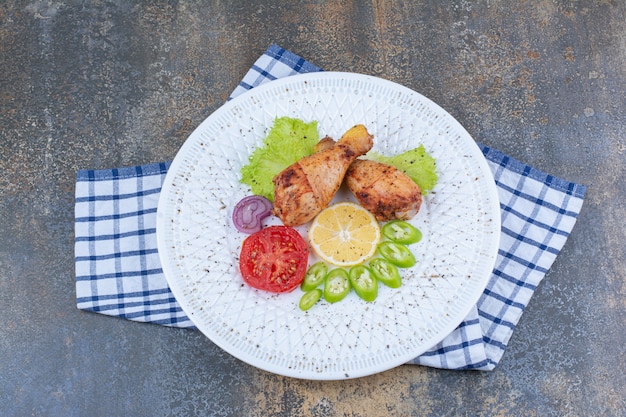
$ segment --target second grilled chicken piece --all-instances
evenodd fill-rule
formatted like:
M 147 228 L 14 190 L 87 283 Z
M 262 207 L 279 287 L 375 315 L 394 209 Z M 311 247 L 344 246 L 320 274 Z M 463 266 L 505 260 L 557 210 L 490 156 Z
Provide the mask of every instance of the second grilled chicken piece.
M 346 173 L 346 184 L 362 206 L 372 213 L 380 221 L 388 221 L 396 219 L 407 220 L 415 216 L 420 208 L 422 200 L 421 190 L 417 184 L 403 172 L 393 166 L 370 160 L 359 160 L 353 162 Z
M 368 133 L 364 125 L 356 125 L 349 130 L 335 143 L 331 143 L 313 154 L 301 159 L 276 175 L 273 180 L 274 184 L 274 214 L 280 218 L 286 226 L 295 226 L 305 224 L 311 220 L 321 211 L 326 208 L 340 187 L 347 169 L 356 158 L 368 152 L 373 145 L 373 136 Z

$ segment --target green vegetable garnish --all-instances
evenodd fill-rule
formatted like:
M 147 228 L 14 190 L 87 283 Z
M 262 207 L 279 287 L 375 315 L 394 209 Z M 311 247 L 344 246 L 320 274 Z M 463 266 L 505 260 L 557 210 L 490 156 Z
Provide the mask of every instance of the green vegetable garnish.
M 400 220 L 393 220 L 383 225 L 382 230 L 383 236 L 394 242 L 406 245 L 416 243 L 421 240 L 422 236 L 420 231 L 408 222 Z
M 348 273 L 345 269 L 339 268 L 335 268 L 328 273 L 325 279 L 323 293 L 324 299 L 330 303 L 334 303 L 340 301 L 345 298 L 350 291 L 351 287 Z
M 355 265 L 349 271 L 349 277 L 351 286 L 360 298 L 367 302 L 375 301 L 378 293 L 378 282 L 376 278 L 368 267 L 363 265 Z
M 416 263 L 416 258 L 407 246 L 402 244 L 390 241 L 384 241 L 378 245 L 378 251 L 382 257 L 399 268 L 408 268 L 414 266 Z
M 316 303 L 321 299 L 323 293 L 321 289 L 314 289 L 304 293 L 299 302 L 299 307 L 303 312 L 309 309 Z
M 264 196 L 272 202 L 274 197 L 274 185 L 272 181 L 273 177 L 287 167 L 300 159 L 313 153 L 313 147 L 319 140 L 319 134 L 317 128 L 317 121 L 307 123 L 299 119 L 287 117 L 275 118 L 273 125 L 261 146 L 254 150 L 249 159 L 249 163 L 241 168 L 241 182 L 250 186 L 253 194 Z
M 420 188 L 423 194 L 426 194 L 433 189 L 436 184 L 438 178 L 435 165 L 435 160 L 432 156 L 428 154 L 423 145 L 417 147 L 400 154 L 392 156 L 385 156 L 376 152 L 371 152 L 366 155 L 367 158 L 373 160 L 393 166 L 399 169 L 409 176 Z
M 319 261 L 310 266 L 305 275 L 303 280 L 301 284 L 301 289 L 306 292 L 315 289 L 323 283 L 328 271 L 327 265 L 323 262 Z
M 374 258 L 369 264 L 369 266 L 374 275 L 378 280 L 385 285 L 391 288 L 399 288 L 402 284 L 402 279 L 397 267 L 391 263 L 382 258 Z

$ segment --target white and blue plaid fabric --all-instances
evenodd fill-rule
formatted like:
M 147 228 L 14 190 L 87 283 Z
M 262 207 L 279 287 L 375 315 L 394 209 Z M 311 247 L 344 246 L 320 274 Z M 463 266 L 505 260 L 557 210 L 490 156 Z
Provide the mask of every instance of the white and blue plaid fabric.
M 585 187 L 543 173 L 488 147 L 480 145 L 496 181 L 502 214 L 501 241 L 496 265 L 488 285 L 476 306 L 457 329 L 436 346 L 409 363 L 441 368 L 491 370 L 497 365 L 526 305 L 563 246 L 573 227 L 583 202 Z M 75 249 L 77 308 L 133 320 L 187 328 L 194 328 L 172 295 L 160 266 L 156 240 L 156 214 L 159 192 L 170 162 L 107 170 L 82 170 L 77 173 L 75 213 Z M 297 55 L 273 44 L 255 63 L 232 94 L 232 98 L 263 83 L 294 74 L 322 70 Z

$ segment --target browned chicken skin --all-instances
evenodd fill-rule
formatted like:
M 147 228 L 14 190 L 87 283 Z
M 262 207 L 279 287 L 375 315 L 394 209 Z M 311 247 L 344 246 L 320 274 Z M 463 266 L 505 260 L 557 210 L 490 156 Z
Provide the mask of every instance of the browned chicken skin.
M 301 159 L 284 170 L 274 177 L 274 214 L 280 218 L 286 226 L 296 226 L 304 224 L 311 220 L 321 211 L 326 208 L 338 190 L 349 166 L 356 158 L 368 152 L 373 144 L 373 136 L 369 134 L 364 125 L 356 125 L 345 133 L 336 143 L 332 143 L 311 155 Z
M 380 221 L 388 221 L 396 219 L 408 220 L 416 215 L 421 206 L 422 199 L 421 190 L 417 184 L 403 172 L 390 165 L 370 160 L 356 159 L 347 170 L 345 178 L 346 185 L 355 196 L 361 205 L 373 214 Z M 334 145 L 334 139 L 326 137 L 316 144 L 315 150 L 320 151 Z
M 357 159 L 352 163 L 346 173 L 346 184 L 362 206 L 372 213 L 380 221 L 388 221 L 396 219 L 407 220 L 415 216 L 420 208 L 422 200 L 421 190 L 417 184 L 403 172 L 392 166 L 374 161 Z

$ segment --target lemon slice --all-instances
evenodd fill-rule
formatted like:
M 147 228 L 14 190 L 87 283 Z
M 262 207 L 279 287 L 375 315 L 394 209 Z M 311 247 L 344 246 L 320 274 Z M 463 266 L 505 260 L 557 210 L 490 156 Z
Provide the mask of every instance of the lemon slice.
M 374 255 L 381 235 L 379 224 L 373 215 L 364 208 L 357 204 L 349 202 L 341 202 L 333 205 L 325 209 L 317 215 L 313 221 L 309 231 L 310 244 L 316 253 L 322 260 L 337 266 L 352 266 L 362 263 Z

